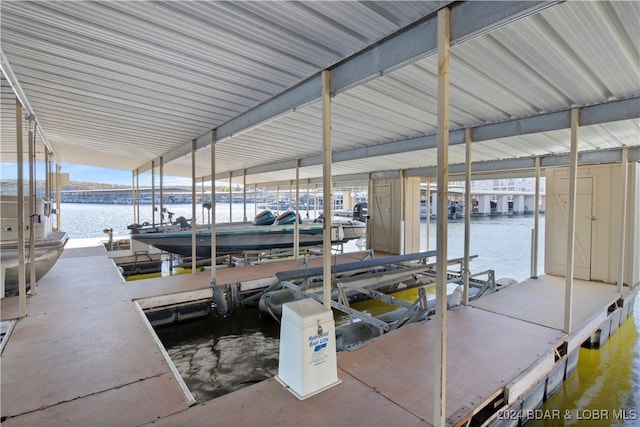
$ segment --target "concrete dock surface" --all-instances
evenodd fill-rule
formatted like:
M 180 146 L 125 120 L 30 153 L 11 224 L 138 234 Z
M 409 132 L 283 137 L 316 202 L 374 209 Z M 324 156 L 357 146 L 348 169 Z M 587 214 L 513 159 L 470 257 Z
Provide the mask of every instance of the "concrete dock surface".
M 299 400 L 273 378 L 201 404 L 192 404 L 135 300 L 156 295 L 210 287 L 208 272 L 125 283 L 103 246 L 84 247 L 71 241 L 58 262 L 39 283 L 36 296 L 28 297 L 26 318 L 18 319 L 1 356 L 1 422 L 9 426 L 57 425 L 100 426 L 174 425 L 385 426 L 433 425 L 433 414 L 435 321 L 427 321 L 410 325 L 370 341 L 355 351 L 338 353 L 337 361 L 340 384 L 305 400 Z M 481 298 L 472 305 L 448 311 L 447 388 L 446 414 L 449 425 L 455 425 L 469 418 L 480 407 L 500 395 L 506 385 L 521 377 L 542 357 L 568 338 L 562 330 L 562 298 L 565 279 L 543 276 Z M 574 325 L 591 327 L 592 319 L 621 297 L 614 285 L 575 281 Z M 266 277 L 293 267 L 270 262 L 264 266 L 242 267 L 219 271 L 218 283 L 225 281 L 224 274 L 246 277 Z M 2 320 L 17 318 L 18 297 L 2 298 Z M 360 255 L 352 254 L 345 258 L 350 262 Z

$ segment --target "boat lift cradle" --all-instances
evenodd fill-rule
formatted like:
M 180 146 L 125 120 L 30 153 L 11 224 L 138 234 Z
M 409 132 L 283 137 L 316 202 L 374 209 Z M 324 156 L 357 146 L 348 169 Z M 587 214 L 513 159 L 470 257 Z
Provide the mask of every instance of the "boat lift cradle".
M 332 288 L 337 290 L 337 297 L 332 300 L 332 307 L 348 315 L 350 324 L 356 319 L 378 328 L 377 336 L 390 331 L 403 325 L 427 318 L 435 309 L 435 301 L 427 299 L 424 286 L 435 282 L 435 263 L 428 263 L 429 258 L 435 257 L 436 250 L 417 253 L 379 258 L 368 258 L 373 256 L 372 252 L 361 261 L 335 265 L 331 266 Z M 322 302 L 322 287 L 323 267 L 308 268 L 304 267 L 276 273 L 278 282 L 262 293 L 261 301 L 277 288 L 291 290 L 297 298 L 310 297 Z M 373 316 L 350 307 L 350 302 L 360 300 L 353 294 L 357 294 L 401 307 L 391 316 Z M 471 275 L 468 282 L 474 291 L 470 296 L 471 300 L 478 298 L 488 290 L 497 290 L 493 269 Z M 448 283 L 463 284 L 464 274 L 464 257 L 448 260 L 448 266 L 460 265 L 459 270 L 448 270 Z M 410 288 L 419 286 L 418 297 L 414 303 L 401 300 L 380 290 L 391 292 Z M 449 297 L 449 307 L 459 305 L 455 297 Z M 280 314 L 267 309 L 277 321 Z M 478 279 L 483 275 L 488 275 L 487 280 Z M 419 275 L 423 280 L 415 280 Z M 399 288 L 397 283 L 403 283 Z M 478 257 L 474 255 L 471 259 Z

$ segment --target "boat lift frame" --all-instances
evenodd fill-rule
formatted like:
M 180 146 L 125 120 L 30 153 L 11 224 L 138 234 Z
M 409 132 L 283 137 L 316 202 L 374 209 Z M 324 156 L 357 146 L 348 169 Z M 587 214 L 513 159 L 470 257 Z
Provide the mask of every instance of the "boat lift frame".
M 350 316 L 350 323 L 355 318 L 368 323 L 378 328 L 381 334 L 385 333 L 429 315 L 435 310 L 435 304 L 429 305 L 424 288 L 425 284 L 435 283 L 436 273 L 435 269 L 436 263 L 428 263 L 428 259 L 435 256 L 436 250 L 381 258 L 365 259 L 361 261 L 331 266 L 332 288 L 338 289 L 338 301 L 331 300 L 331 307 Z M 315 299 L 320 302 L 324 301 L 322 286 L 323 268 L 301 268 L 277 273 L 278 287 L 288 288 L 303 296 Z M 406 309 L 405 314 L 397 320 L 390 323 L 350 307 L 346 293 L 347 289 L 364 294 L 371 298 Z M 418 274 L 432 278 L 431 282 L 418 284 L 418 297 L 413 304 L 373 289 L 399 282 L 409 277 L 414 277 Z M 478 290 L 471 299 L 477 298 L 489 289 L 497 289 L 493 270 L 488 270 L 468 276 L 470 285 Z M 447 283 L 457 283 L 461 285 L 464 279 L 464 257 L 447 260 L 447 266 L 459 264 L 461 268 L 457 271 L 447 271 Z M 481 280 L 476 277 L 487 274 L 488 280 Z M 474 255 L 470 259 L 478 257 Z

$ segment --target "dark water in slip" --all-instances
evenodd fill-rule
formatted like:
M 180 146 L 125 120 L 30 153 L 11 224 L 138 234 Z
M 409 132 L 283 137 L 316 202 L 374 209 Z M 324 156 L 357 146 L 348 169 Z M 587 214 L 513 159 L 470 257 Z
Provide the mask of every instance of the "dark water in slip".
M 257 310 L 242 310 L 225 319 L 209 318 L 173 326 L 160 327 L 156 331 L 186 383 L 198 401 L 202 402 L 277 375 L 279 343 L 279 325 L 260 320 Z M 533 426 L 585 425 L 590 426 L 640 426 L 640 298 L 636 300 L 635 313 L 600 350 L 581 349 L 578 367 L 574 373 L 540 410 L 538 417 L 527 424 Z M 473 221 L 471 227 L 471 253 L 479 256 L 471 262 L 472 273 L 491 268 L 496 271 L 496 278 L 509 277 L 521 280 L 530 275 L 530 257 L 532 217 L 513 217 L 488 219 Z M 116 237 L 128 235 L 127 225 L 132 222 L 133 213 L 131 206 L 115 205 L 63 204 L 63 227 L 73 238 L 90 237 L 107 237 L 101 232 L 105 228 L 114 228 Z M 451 221 L 449 225 L 448 258 L 461 257 L 464 253 L 464 223 Z M 375 315 L 389 309 L 384 303 L 360 303 L 359 309 L 366 310 Z M 191 207 L 187 205 L 169 205 L 168 208 L 179 216 L 191 217 Z M 218 204 L 218 221 L 229 221 L 229 204 Z M 244 215 L 242 205 L 236 204 L 233 208 L 233 218 L 238 222 Z M 435 248 L 435 223 L 430 223 L 430 250 Z M 426 223 L 422 221 L 421 251 L 426 249 Z M 543 272 L 543 253 L 539 257 L 539 275 Z M 141 221 L 150 221 L 150 211 L 146 215 L 141 211 Z M 542 229 L 540 237 L 540 248 L 544 248 L 544 233 Z M 253 217 L 254 207 L 247 208 L 248 217 Z

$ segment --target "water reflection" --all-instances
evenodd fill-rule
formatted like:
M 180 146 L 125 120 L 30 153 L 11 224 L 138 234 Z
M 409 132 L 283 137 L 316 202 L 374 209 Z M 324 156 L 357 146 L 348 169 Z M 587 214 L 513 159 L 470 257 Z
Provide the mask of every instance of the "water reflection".
M 278 368 L 279 338 L 279 325 L 260 320 L 257 310 L 240 310 L 225 318 L 210 317 L 181 324 L 157 328 L 156 331 L 189 389 L 197 401 L 201 403 L 275 376 Z
M 591 425 L 596 426 L 640 426 L 640 342 L 639 338 L 640 324 L 640 298 L 636 298 L 634 317 L 628 319 L 601 349 L 580 349 L 578 366 L 574 374 L 567 379 L 560 390 L 544 403 L 539 413 L 540 417 L 529 422 L 527 426 Z M 559 414 L 560 420 L 555 420 L 543 415 L 555 413 Z

